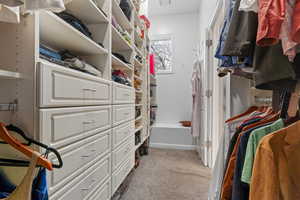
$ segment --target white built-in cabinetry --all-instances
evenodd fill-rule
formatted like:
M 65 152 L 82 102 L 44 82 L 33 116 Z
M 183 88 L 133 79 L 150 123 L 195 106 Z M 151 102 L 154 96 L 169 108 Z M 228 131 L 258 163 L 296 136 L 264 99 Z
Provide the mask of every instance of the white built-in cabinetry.
M 22 16 L 20 24 L 0 23 L 0 121 L 8 124 L 12 123 L 19 127 L 32 137 L 57 149 L 60 153 L 64 162 L 63 168 L 48 172 L 48 183 L 50 200 L 109 200 L 133 168 L 135 161 L 135 151 L 149 136 L 148 70 L 146 45 L 148 40 L 141 37 L 137 29 L 146 29 L 139 18 L 136 6 L 137 1 L 129 0 L 133 12 L 130 20 L 124 15 L 117 0 L 74 0 L 66 5 L 66 10 L 83 21 L 92 32 L 93 40 L 84 35 L 50 11 L 41 11 Z M 99 77 L 64 67 L 39 58 L 39 44 L 45 44 L 56 50 L 69 50 L 102 71 L 103 76 Z M 129 75 L 133 86 L 136 79 L 142 82 L 139 89 L 113 82 L 111 74 L 114 69 L 122 69 Z M 130 34 L 131 42 L 126 41 L 116 28 L 112 26 L 111 19 L 113 15 L 119 25 Z M 142 131 L 143 138 L 140 144 L 135 145 L 135 135 L 136 131 Z M 120 53 L 130 62 L 126 63 L 111 53 Z M 141 114 L 137 117 L 135 111 L 137 107 L 141 108 Z M 54 156 L 50 155 L 49 159 L 56 163 Z M 142 58 L 142 62 L 136 59 L 136 54 Z M 6 154 L 3 148 L 0 154 Z

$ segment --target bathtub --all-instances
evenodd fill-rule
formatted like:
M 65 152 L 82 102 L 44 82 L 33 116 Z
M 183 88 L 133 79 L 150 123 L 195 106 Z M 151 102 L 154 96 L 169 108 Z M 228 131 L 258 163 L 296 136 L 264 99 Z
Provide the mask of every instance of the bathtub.
M 155 123 L 151 130 L 150 145 L 150 147 L 155 148 L 175 149 L 190 150 L 195 150 L 196 148 L 194 144 L 192 135 L 191 134 L 191 128 L 189 127 L 184 127 L 179 123 Z

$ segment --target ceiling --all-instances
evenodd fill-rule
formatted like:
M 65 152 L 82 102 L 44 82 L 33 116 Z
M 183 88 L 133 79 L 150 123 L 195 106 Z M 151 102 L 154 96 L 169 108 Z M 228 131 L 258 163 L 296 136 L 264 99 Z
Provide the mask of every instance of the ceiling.
M 183 13 L 188 13 L 197 12 L 199 9 L 201 0 L 149 0 L 149 14 L 150 16 L 157 15 L 165 15 Z M 166 2 L 171 1 L 171 3 L 170 5 L 162 6 L 160 5 L 160 1 Z

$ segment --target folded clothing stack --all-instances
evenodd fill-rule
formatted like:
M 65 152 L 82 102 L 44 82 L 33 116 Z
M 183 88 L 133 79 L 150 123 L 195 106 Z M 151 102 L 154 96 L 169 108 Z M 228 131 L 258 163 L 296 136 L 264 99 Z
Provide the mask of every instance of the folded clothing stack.
M 102 72 L 98 70 L 93 66 L 78 58 L 74 55 L 67 51 L 58 52 L 44 45 L 40 45 L 39 52 L 40 50 L 40 57 L 53 63 L 54 63 L 70 68 L 87 73 L 97 76 L 102 77 Z
M 112 77 L 113 81 L 129 86 L 131 86 L 132 85 L 130 80 L 129 78 L 123 71 L 119 70 L 114 70 L 112 74 Z
M 55 14 L 57 15 L 72 26 L 79 31 L 91 39 L 92 39 L 92 34 L 89 30 L 87 26 L 80 20 L 71 14 L 64 11 L 65 12 L 57 13 Z

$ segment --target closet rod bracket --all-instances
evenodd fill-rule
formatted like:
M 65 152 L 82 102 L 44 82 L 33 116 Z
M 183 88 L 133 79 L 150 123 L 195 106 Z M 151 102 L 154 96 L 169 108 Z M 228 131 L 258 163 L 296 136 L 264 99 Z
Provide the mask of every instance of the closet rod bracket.
M 14 100 L 16 101 L 10 103 L 4 104 L 0 104 L 0 111 L 10 111 L 12 112 L 17 111 L 17 103 L 18 105 L 17 100 Z

